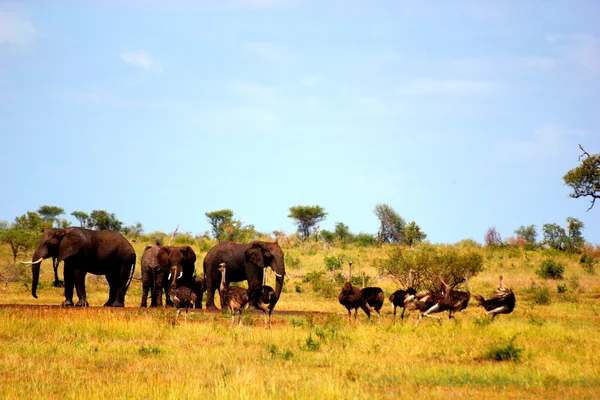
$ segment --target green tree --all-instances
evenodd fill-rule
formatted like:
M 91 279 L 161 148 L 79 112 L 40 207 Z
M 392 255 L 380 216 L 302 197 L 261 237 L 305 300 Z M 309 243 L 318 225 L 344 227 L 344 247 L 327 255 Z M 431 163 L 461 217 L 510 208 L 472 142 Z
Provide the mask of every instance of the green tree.
M 410 222 L 404 229 L 404 234 L 406 243 L 411 247 L 415 243 L 419 243 L 423 241 L 427 236 L 426 234 L 422 232 L 420 228 L 415 221 Z
M 520 226 L 515 232 L 518 238 L 521 238 L 525 240 L 529 243 L 536 243 L 537 237 L 537 231 L 535 225 L 530 225 L 528 226 Z
M 15 227 L 6 229 L 0 231 L 0 242 L 9 244 L 13 255 L 13 260 L 15 263 L 19 253 L 24 253 L 35 247 L 39 239 L 40 233 L 33 230 L 16 228 Z
M 142 223 L 138 222 L 134 225 L 126 226 L 123 230 L 123 234 L 131 237 L 137 239 L 143 234 L 143 228 Z
M 566 244 L 568 240 L 565 230 L 559 225 L 554 223 L 546 224 L 542 225 L 543 237 L 543 244 L 551 248 L 559 250 L 563 250 L 566 248 Z
M 591 204 L 588 210 L 592 209 L 597 199 L 600 198 L 600 153 L 591 155 L 580 145 L 579 146 L 583 154 L 579 157 L 580 165 L 566 173 L 563 177 L 564 183 L 574 191 L 570 195 L 571 198 L 592 197 Z
M 44 229 L 53 226 L 48 222 L 43 220 L 41 216 L 36 212 L 27 211 L 27 213 L 21 216 L 15 218 L 15 222 L 12 226 L 17 229 L 22 229 L 36 231 L 40 231 Z
M 345 224 L 341 222 L 337 222 L 335 225 L 334 234 L 336 238 L 342 242 L 346 243 L 352 241 L 353 236 L 349 229 L 348 225 L 345 225 Z
M 585 239 L 583 237 L 582 232 L 585 226 L 583 222 L 577 219 L 572 217 L 567 217 L 567 245 L 570 250 L 579 250 L 583 247 L 585 243 Z
M 43 205 L 37 211 L 41 218 L 52 226 L 56 223 L 58 226 L 59 222 L 58 216 L 64 214 L 64 209 L 60 208 L 61 207 L 53 206 Z
M 100 230 L 108 230 L 118 232 L 122 230 L 123 223 L 117 219 L 114 213 L 109 213 L 104 210 L 93 210 L 88 220 L 88 226 L 93 229 Z
M 327 243 L 331 244 L 335 241 L 336 237 L 335 233 L 328 230 L 323 229 L 320 233 L 321 239 Z
M 375 207 L 374 212 L 380 221 L 380 228 L 378 232 L 378 243 L 405 243 L 404 229 L 406 225 L 405 221 L 393 208 L 386 204 L 377 204 Z
M 213 237 L 216 239 L 219 239 L 219 237 L 223 237 L 225 226 L 230 225 L 233 219 L 234 214 L 232 210 L 228 209 L 219 210 L 205 213 L 206 217 L 207 217 L 212 228 Z
M 309 239 L 311 233 L 317 227 L 319 222 L 325 220 L 327 214 L 321 206 L 316 205 L 312 206 L 294 206 L 289 208 L 290 213 L 287 217 L 294 219 L 297 226 L 300 237 L 304 240 Z
M 82 211 L 75 211 L 70 214 L 73 216 L 79 221 L 81 227 L 88 227 L 88 223 L 90 216 L 86 213 Z
M 414 288 L 440 291 L 442 287 L 439 279 L 440 275 L 449 286 L 455 287 L 464 282 L 465 277 L 473 277 L 483 270 L 483 257 L 478 251 L 459 249 L 452 247 L 423 245 L 413 248 L 408 248 L 400 246 L 394 246 L 388 253 L 387 258 L 376 260 L 375 265 L 381 275 L 390 275 L 407 287 L 409 287 L 408 276 L 411 269 Z

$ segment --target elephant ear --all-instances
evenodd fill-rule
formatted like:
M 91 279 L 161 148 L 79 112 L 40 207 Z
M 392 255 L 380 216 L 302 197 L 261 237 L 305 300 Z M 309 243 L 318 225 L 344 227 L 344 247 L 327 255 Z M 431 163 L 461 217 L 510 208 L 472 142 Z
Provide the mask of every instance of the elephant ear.
M 59 247 L 58 262 L 64 261 L 66 259 L 78 253 L 85 244 L 85 238 L 82 232 L 75 228 L 71 229 L 59 230 L 58 229 L 56 235 L 58 236 L 60 243 Z
M 186 248 L 184 252 L 184 259 L 192 263 L 195 263 L 196 261 L 196 255 L 192 248 L 190 246 L 186 246 Z
M 159 266 L 162 267 L 168 267 L 170 264 L 170 249 L 167 247 L 161 247 L 158 252 L 157 255 L 157 261 Z
M 257 243 L 253 243 L 244 253 L 246 260 L 257 266 L 261 268 L 265 268 L 263 249 L 261 245 Z

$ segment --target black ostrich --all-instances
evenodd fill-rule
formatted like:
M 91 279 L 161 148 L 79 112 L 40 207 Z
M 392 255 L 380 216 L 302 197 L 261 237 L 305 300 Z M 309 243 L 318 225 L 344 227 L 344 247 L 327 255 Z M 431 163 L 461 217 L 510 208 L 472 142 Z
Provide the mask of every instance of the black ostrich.
M 454 318 L 454 313 L 459 312 L 467 308 L 470 298 L 470 291 L 468 285 L 468 276 L 465 276 L 465 286 L 466 292 L 456 290 L 452 289 L 449 285 L 445 283 L 440 276 L 440 280 L 444 288 L 444 301 L 447 304 L 443 307 L 449 311 L 449 319 Z
M 486 315 L 492 314 L 492 320 L 499 314 L 509 314 L 514 310 L 516 303 L 515 295 L 511 288 L 508 288 L 503 285 L 503 276 L 499 276 L 500 282 L 498 289 L 491 297 L 486 300 L 482 295 L 474 295 L 474 297 L 479 303 L 479 305 L 483 306 L 486 311 Z
M 441 321 L 441 319 L 439 316 L 431 315 L 430 314 L 441 312 L 446 310 L 446 304 L 444 301 L 444 294 L 432 291 L 426 290 L 427 291 L 422 291 L 415 294 L 414 299 L 415 299 L 414 306 L 417 309 L 421 312 L 417 321 L 415 328 L 417 327 L 423 317 L 435 318 Z
M 238 315 L 238 325 L 242 324 L 241 316 L 249 301 L 248 293 L 247 289 L 235 286 L 229 287 L 225 280 L 226 268 L 226 263 L 221 263 L 218 268 L 221 273 L 221 281 L 219 290 L 223 305 L 229 309 L 231 313 L 231 323 L 234 324 L 234 317 L 237 312 Z
M 177 317 L 181 312 L 181 308 L 185 307 L 185 320 L 187 321 L 188 308 L 192 307 L 193 308 L 196 302 L 197 298 L 196 294 L 193 289 L 183 285 L 177 285 L 176 271 L 176 267 L 174 266 L 169 274 L 168 279 L 172 279 L 171 285 L 168 292 L 169 297 L 177 309 Z
M 265 316 L 265 328 L 270 329 L 271 325 L 271 315 L 277 301 L 275 291 L 272 287 L 265 285 L 266 281 L 266 272 L 263 276 L 263 283 L 262 287 L 258 281 L 253 282 L 248 289 L 248 297 L 255 308 L 262 311 Z
M 365 273 L 363 270 L 362 275 L 362 287 L 361 291 L 363 299 L 364 299 L 368 306 L 372 308 L 378 314 L 379 320 L 381 319 L 380 310 L 383 305 L 385 296 L 382 289 L 378 287 L 365 287 Z M 352 263 L 350 261 L 350 266 Z
M 347 282 L 344 285 L 338 297 L 340 304 L 347 308 L 348 312 L 348 320 L 351 324 L 351 310 L 354 309 L 355 310 L 354 317 L 355 322 L 356 320 L 359 307 L 365 312 L 370 320 L 370 311 L 360 289 L 353 287 L 351 280 L 351 271 L 352 263 L 350 263 L 349 268 L 349 273 Z
M 398 290 L 393 293 L 389 298 L 394 307 L 393 313 L 394 325 L 396 321 L 397 308 L 402 307 L 401 319 L 402 323 L 407 307 L 412 303 L 410 302 L 414 299 L 417 292 L 413 287 L 412 274 L 412 270 L 409 271 L 408 280 L 409 284 L 406 290 Z

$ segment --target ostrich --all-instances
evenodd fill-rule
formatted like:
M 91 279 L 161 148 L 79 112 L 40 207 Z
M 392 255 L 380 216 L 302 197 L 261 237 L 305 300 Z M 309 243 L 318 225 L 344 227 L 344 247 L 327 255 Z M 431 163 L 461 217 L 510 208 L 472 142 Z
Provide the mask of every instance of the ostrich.
M 487 300 L 482 295 L 474 295 L 475 299 L 479 302 L 479 305 L 483 306 L 486 311 L 486 315 L 492 314 L 492 320 L 499 314 L 509 314 L 513 311 L 516 304 L 515 296 L 511 288 L 506 288 L 503 284 L 503 276 L 499 276 L 500 283 L 496 292 Z
M 415 297 L 416 291 L 413 286 L 412 274 L 412 270 L 409 270 L 408 281 L 408 286 L 406 290 L 397 290 L 388 298 L 395 308 L 393 313 L 394 317 L 394 325 L 396 321 L 397 307 L 402 307 L 401 318 L 402 322 L 408 305 L 409 305 L 411 300 Z
M 176 275 L 176 271 L 177 267 L 173 266 L 169 274 L 168 279 L 172 279 L 171 285 L 168 292 L 169 297 L 177 309 L 177 316 L 179 316 L 181 312 L 181 307 L 185 307 L 185 320 L 187 321 L 188 308 L 194 307 L 197 297 L 196 293 L 188 287 L 183 285 L 178 286 L 176 282 L 177 280 Z
M 361 290 L 362 296 L 369 307 L 373 308 L 378 315 L 379 319 L 381 319 L 380 310 L 382 308 L 385 296 L 383 290 L 378 287 L 365 287 L 365 273 L 363 270 L 362 275 L 362 288 Z M 352 263 L 350 261 L 350 266 Z
M 221 271 L 221 281 L 219 290 L 222 301 L 221 303 L 229 309 L 231 313 L 231 322 L 233 325 L 235 313 L 238 313 L 238 325 L 242 325 L 241 316 L 243 311 L 249 302 L 248 291 L 244 288 L 233 286 L 234 287 L 229 287 L 225 280 L 226 269 L 226 265 L 224 262 L 219 264 L 219 271 Z
M 467 308 L 470 298 L 470 293 L 468 285 L 468 276 L 465 276 L 465 284 L 466 292 L 451 289 L 449 285 L 444 282 L 440 275 L 440 280 L 444 288 L 445 307 L 449 312 L 449 319 L 454 318 L 454 313 L 459 312 Z
M 353 287 L 351 280 L 351 274 L 352 264 L 350 261 L 349 266 L 349 273 L 347 282 L 344 285 L 338 297 L 340 304 L 347 308 L 348 312 L 348 320 L 351 324 L 351 310 L 354 309 L 355 310 L 354 317 L 355 322 L 356 320 L 359 306 L 365 313 L 370 320 L 370 311 L 360 289 Z
M 277 301 L 275 291 L 272 287 L 266 285 L 266 272 L 263 276 L 263 283 L 262 287 L 258 281 L 253 282 L 248 289 L 248 297 L 256 309 L 261 310 L 265 316 L 265 328 L 270 330 L 271 324 L 271 314 Z
M 421 313 L 415 325 L 415 329 L 417 327 L 423 317 L 436 318 L 441 322 L 441 318 L 430 314 L 435 313 L 441 312 L 447 310 L 446 305 L 444 302 L 444 295 L 433 291 L 425 290 L 427 291 L 422 291 L 415 294 L 414 297 L 416 301 L 414 304 L 415 308 L 419 310 Z

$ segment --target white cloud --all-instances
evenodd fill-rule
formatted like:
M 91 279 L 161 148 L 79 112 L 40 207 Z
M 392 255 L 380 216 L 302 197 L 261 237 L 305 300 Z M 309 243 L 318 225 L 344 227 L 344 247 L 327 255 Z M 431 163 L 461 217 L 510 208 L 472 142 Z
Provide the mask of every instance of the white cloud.
M 268 42 L 254 41 L 245 43 L 245 47 L 248 52 L 268 62 L 276 64 L 281 64 L 289 62 L 292 58 L 290 53 L 286 50 Z
M 576 148 L 578 141 L 587 135 L 587 131 L 568 129 L 558 125 L 547 125 L 542 126 L 535 130 L 533 137 L 526 138 L 521 140 L 508 140 L 496 143 L 495 150 L 499 158 L 507 160 L 510 162 L 516 161 L 521 162 L 538 162 L 559 159 L 565 155 L 565 149 L 570 147 Z
M 236 93 L 256 97 L 267 98 L 271 99 L 275 96 L 277 91 L 275 88 L 259 84 L 239 82 L 232 84 L 232 90 Z
M 323 79 L 324 78 L 320 75 L 314 75 L 310 76 L 305 76 L 301 81 L 302 85 L 309 87 L 316 87 L 320 85 Z
M 556 59 L 548 57 L 527 57 L 523 59 L 523 63 L 526 67 L 533 68 L 550 68 L 555 67 L 558 63 Z
M 263 11 L 278 11 L 290 8 L 297 0 L 172 0 L 168 1 L 160 0 L 88 0 L 86 1 L 102 4 L 114 5 L 138 9 L 158 11 L 190 11 L 188 12 L 221 10 L 230 11 L 250 11 L 254 10 Z
M 11 45 L 25 45 L 31 42 L 36 37 L 36 30 L 34 26 L 23 13 L 9 8 L 0 4 L 0 45 L 4 44 Z
M 125 52 L 121 53 L 121 59 L 126 63 L 149 71 L 160 72 L 162 69 L 153 59 L 147 52 L 142 50 L 142 51 L 129 52 Z
M 446 80 L 442 79 L 415 79 L 401 86 L 400 90 L 400 94 L 408 95 L 431 96 L 467 96 L 493 94 L 499 92 L 499 85 L 495 82 L 486 80 L 450 79 Z
M 572 36 L 572 41 L 570 53 L 571 57 L 576 63 L 593 72 L 600 72 L 600 53 L 598 40 L 595 36 L 587 34 L 577 34 Z

